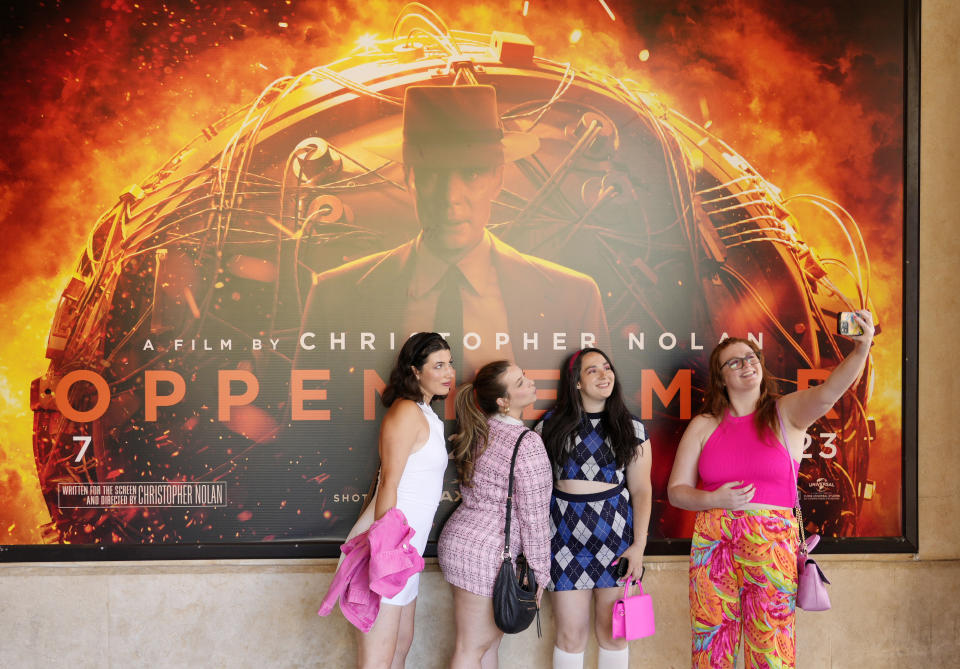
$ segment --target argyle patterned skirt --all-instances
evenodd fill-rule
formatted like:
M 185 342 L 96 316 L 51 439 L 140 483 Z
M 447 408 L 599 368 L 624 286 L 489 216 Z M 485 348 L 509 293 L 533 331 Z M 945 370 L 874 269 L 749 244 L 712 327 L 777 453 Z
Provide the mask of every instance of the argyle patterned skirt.
M 609 490 L 587 495 L 574 495 L 554 489 L 550 506 L 552 538 L 551 543 L 551 582 L 547 589 L 561 591 L 616 587 L 616 567 L 610 563 L 633 543 L 633 514 L 628 491 L 622 484 Z

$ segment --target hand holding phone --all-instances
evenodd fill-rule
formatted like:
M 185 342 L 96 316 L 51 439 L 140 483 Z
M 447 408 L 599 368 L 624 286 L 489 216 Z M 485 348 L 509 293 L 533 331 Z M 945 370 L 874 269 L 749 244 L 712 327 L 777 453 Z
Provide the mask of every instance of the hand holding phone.
M 629 565 L 629 561 L 625 558 L 621 557 L 617 564 L 616 577 L 617 581 L 620 581 L 625 578 L 625 577 L 628 572 Z
M 629 560 L 625 558 L 621 557 L 617 563 L 616 580 L 619 582 L 625 578 L 629 570 Z M 645 573 L 645 564 L 641 569 L 641 574 L 638 580 L 642 581 L 643 576 Z
M 861 336 L 864 332 L 863 328 L 856 318 L 856 312 L 839 312 L 837 319 L 837 330 L 838 334 L 846 336 Z

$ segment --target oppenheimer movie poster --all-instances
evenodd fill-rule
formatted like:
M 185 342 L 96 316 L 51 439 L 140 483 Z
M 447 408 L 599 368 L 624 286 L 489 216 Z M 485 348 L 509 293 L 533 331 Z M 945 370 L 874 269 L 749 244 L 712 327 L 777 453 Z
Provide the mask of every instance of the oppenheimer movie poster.
M 656 540 L 689 538 L 693 517 L 667 505 L 665 487 L 679 435 L 700 406 L 710 349 L 727 335 L 755 340 L 784 393 L 818 383 L 851 347 L 837 332 L 837 312 L 869 307 L 880 325 L 866 375 L 810 432 L 798 484 L 808 522 L 828 537 L 857 539 L 903 535 L 904 5 L 899 1 L 617 0 L 404 3 L 391 1 L 149 2 L 106 0 L 98 3 L 43 2 L 5 8 L 2 46 L 6 77 L 2 108 L 0 323 L 0 545 L 114 545 L 319 543 L 334 553 L 355 519 L 377 469 L 379 397 L 400 345 L 415 330 L 443 331 L 456 352 L 460 383 L 487 360 L 513 358 L 537 381 L 540 397 L 529 420 L 549 408 L 562 360 L 581 345 L 596 343 L 611 353 L 633 412 L 645 422 L 653 444 L 655 501 L 650 535 Z M 503 159 L 502 185 L 479 202 L 484 253 L 466 276 L 426 271 L 420 216 L 396 147 L 407 87 L 428 84 L 494 87 L 502 129 L 534 150 Z M 440 315 L 418 307 L 418 291 L 458 280 L 471 297 Z M 438 524 L 458 501 L 455 467 L 450 466 Z M 441 148 L 453 130 L 426 127 L 426 138 Z M 452 402 L 441 408 L 452 430 Z

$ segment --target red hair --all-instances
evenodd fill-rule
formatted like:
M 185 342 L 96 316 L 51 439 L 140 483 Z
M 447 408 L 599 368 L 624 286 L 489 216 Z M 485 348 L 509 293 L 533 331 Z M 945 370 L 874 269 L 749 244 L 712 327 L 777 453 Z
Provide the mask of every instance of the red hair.
M 727 348 L 738 343 L 746 344 L 758 358 L 762 374 L 760 395 L 754 408 L 754 418 L 758 435 L 762 437 L 765 429 L 769 429 L 775 436 L 777 432 L 776 401 L 779 395 L 775 381 L 765 366 L 762 351 L 751 340 L 733 337 L 723 341 L 712 351 L 709 362 L 709 380 L 705 391 L 702 413 L 713 416 L 721 420 L 731 405 L 723 379 L 723 372 L 720 354 Z

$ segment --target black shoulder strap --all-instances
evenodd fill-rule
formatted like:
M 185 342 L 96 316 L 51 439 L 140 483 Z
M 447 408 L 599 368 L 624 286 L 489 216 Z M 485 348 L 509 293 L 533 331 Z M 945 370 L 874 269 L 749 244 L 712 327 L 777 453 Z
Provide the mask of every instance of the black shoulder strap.
M 508 482 L 508 493 L 506 503 L 505 536 L 505 543 L 503 555 L 505 557 L 509 556 L 511 519 L 512 503 L 515 464 L 521 442 L 526 434 L 532 430 L 524 429 L 519 436 L 514 447 L 511 461 L 510 472 Z

